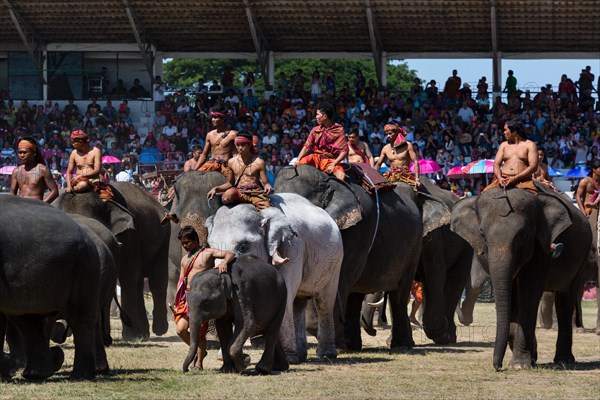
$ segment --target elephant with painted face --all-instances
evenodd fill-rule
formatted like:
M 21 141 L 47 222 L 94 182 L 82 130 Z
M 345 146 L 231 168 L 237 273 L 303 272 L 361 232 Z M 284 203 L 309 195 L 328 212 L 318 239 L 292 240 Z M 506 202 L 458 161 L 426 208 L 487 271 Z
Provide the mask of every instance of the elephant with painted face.
M 272 370 L 283 371 L 289 368 L 279 337 L 279 332 L 286 306 L 287 289 L 282 276 L 269 264 L 251 256 L 240 256 L 230 267 L 230 272 L 221 274 L 214 269 L 196 274 L 191 281 L 187 299 L 190 312 L 190 349 L 183 365 L 183 371 L 186 372 L 196 353 L 200 328 L 203 322 L 214 319 L 223 353 L 223 365 L 220 372 L 242 372 L 248 365 L 246 356 L 242 352 L 243 345 L 254 334 L 263 333 L 265 340 L 265 348 L 261 359 L 256 366 L 256 370 L 262 374 L 270 374 Z M 236 327 L 232 333 L 232 324 Z
M 252 255 L 263 261 L 271 260 L 276 251 L 282 256 L 290 260 L 278 268 L 286 284 L 287 290 L 287 303 L 280 336 L 289 361 L 293 363 L 304 362 L 307 357 L 306 325 L 304 315 L 307 299 L 312 298 L 316 304 L 318 320 L 318 343 L 317 354 L 321 357 L 335 358 L 337 355 L 333 314 L 343 253 L 343 246 L 340 233 L 335 223 L 327 213 L 300 196 L 288 192 L 270 196 L 273 206 L 258 212 L 254 206 L 247 204 L 242 204 L 232 207 L 224 206 L 218 209 L 215 215 L 208 218 L 206 223 L 209 235 L 208 242 L 211 247 L 232 251 L 237 255 Z
M 167 267 L 169 247 L 170 225 L 161 225 L 160 222 L 167 210 L 158 203 L 150 194 L 134 184 L 119 182 L 112 184 L 115 200 L 102 201 L 96 193 L 61 193 L 53 205 L 68 213 L 82 215 L 98 220 L 108 227 L 122 244 L 120 252 L 119 281 L 121 288 L 121 302 L 123 311 L 131 320 L 130 326 L 123 324 L 122 338 L 126 340 L 149 338 L 149 324 L 144 303 L 143 286 L 144 278 L 147 277 L 153 300 L 153 332 L 157 335 L 163 335 L 168 330 L 166 293 L 168 277 Z
M 60 348 L 49 349 L 49 336 L 45 326 L 48 320 L 54 320 L 57 315 L 64 315 L 73 332 L 75 347 L 75 355 L 71 379 L 93 379 L 95 375 L 95 339 L 100 293 L 100 262 L 95 243 L 87 232 L 63 212 L 39 201 L 5 195 L 0 198 L 0 277 L 0 349 L 3 345 L 7 320 L 16 326 L 23 339 L 27 361 L 23 376 L 29 379 L 41 379 L 49 377 L 60 367 L 62 354 Z M 0 371 L 0 375 L 9 376 L 11 371 Z
M 284 167 L 276 176 L 275 187 L 277 192 L 297 193 L 327 212 L 340 228 L 344 246 L 344 253 L 338 291 L 341 307 L 336 307 L 336 343 L 338 347 L 353 350 L 360 350 L 362 346 L 360 331 L 360 312 L 364 294 L 379 291 L 388 291 L 392 317 L 391 348 L 412 348 L 414 344 L 411 327 L 406 310 L 407 301 L 421 251 L 423 228 L 420 212 L 414 200 L 401 191 L 379 192 L 376 197 L 371 197 L 360 185 L 349 178 L 344 182 L 322 172 L 311 166 L 302 165 L 295 167 Z M 343 327 L 341 320 L 346 320 Z
M 536 316 L 539 302 L 544 290 L 555 290 L 558 325 L 558 337 L 554 362 L 559 363 L 571 363 L 575 361 L 572 351 L 572 317 L 577 301 L 584 265 L 587 261 L 592 238 L 589 225 L 582 214 L 560 196 L 545 192 L 534 194 L 523 189 L 502 190 L 498 188 L 486 191 L 481 196 L 463 199 L 454 206 L 452 216 L 452 229 L 472 245 L 479 264 L 491 277 L 495 295 L 497 315 L 496 339 L 494 348 L 493 365 L 496 369 L 502 368 L 506 345 L 510 343 L 513 353 L 511 364 L 517 367 L 528 367 L 534 365 L 537 359 L 537 350 L 535 334 Z M 564 244 L 564 250 L 558 258 L 552 259 L 550 248 L 552 242 Z

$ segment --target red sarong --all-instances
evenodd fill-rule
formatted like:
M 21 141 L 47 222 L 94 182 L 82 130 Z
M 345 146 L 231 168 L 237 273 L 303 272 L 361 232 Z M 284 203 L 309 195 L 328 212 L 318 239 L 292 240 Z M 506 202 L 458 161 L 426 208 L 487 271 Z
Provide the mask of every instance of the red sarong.
M 224 175 L 227 176 L 229 169 L 226 161 L 219 159 L 211 159 L 207 161 L 197 170 L 205 172 L 216 171 L 220 172 Z

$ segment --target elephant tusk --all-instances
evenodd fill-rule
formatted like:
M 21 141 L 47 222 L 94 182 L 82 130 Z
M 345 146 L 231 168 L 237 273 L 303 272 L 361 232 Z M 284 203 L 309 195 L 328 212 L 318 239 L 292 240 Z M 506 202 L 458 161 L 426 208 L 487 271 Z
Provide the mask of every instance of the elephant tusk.
M 385 298 L 384 296 L 383 298 L 379 300 L 379 301 L 375 303 L 367 302 L 367 305 L 374 308 L 377 307 L 382 306 L 384 302 Z

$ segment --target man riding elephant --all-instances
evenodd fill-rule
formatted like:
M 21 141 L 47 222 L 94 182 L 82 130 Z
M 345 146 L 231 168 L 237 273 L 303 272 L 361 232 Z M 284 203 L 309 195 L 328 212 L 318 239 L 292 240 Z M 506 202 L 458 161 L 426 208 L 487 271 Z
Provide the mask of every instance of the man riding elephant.
M 419 178 L 420 173 L 418 161 L 412 143 L 405 140 L 406 133 L 403 129 L 393 124 L 388 124 L 383 128 L 389 142 L 383 148 L 375 167 L 378 171 L 387 158 L 390 162 L 390 170 L 382 175 L 390 182 L 404 182 L 410 185 L 414 188 L 418 188 L 421 184 Z M 414 166 L 414 175 L 410 170 L 410 163 L 412 162 Z

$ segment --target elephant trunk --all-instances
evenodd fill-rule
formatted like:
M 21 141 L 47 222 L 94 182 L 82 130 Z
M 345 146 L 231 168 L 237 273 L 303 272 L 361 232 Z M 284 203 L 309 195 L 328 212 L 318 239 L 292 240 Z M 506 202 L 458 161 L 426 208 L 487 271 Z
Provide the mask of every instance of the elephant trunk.
M 190 315 L 189 325 L 190 331 L 190 341 L 189 350 L 182 366 L 183 372 L 188 372 L 189 366 L 193 361 L 198 349 L 200 328 L 203 320 L 197 320 Z
M 513 271 L 510 264 L 505 261 L 497 263 L 490 263 L 490 274 L 494 291 L 496 306 L 497 321 L 495 342 L 493 360 L 493 367 L 497 370 L 501 369 L 506 350 L 510 337 L 511 302 L 512 290 L 512 275 Z

